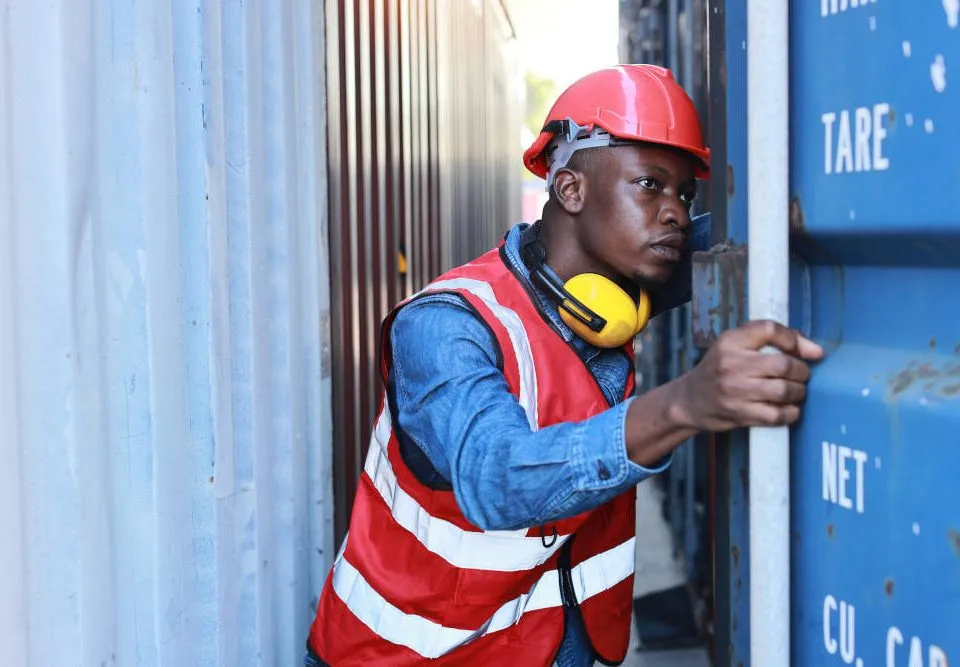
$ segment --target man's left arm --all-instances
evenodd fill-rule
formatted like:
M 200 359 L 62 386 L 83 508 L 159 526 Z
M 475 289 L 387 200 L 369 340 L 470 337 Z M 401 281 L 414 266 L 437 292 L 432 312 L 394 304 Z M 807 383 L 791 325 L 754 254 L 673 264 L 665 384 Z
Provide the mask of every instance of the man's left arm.
M 410 442 L 428 458 L 439 477 L 449 481 L 462 512 L 475 525 L 486 530 L 510 530 L 541 525 L 586 511 L 604 503 L 669 465 L 670 455 L 656 457 L 643 467 L 629 458 L 626 439 L 627 412 L 635 397 L 584 421 L 559 423 L 534 431 L 523 409 L 511 391 L 497 360 L 496 344 L 488 328 L 468 307 L 449 302 L 420 300 L 405 307 L 397 316 L 391 332 L 395 394 L 396 423 Z

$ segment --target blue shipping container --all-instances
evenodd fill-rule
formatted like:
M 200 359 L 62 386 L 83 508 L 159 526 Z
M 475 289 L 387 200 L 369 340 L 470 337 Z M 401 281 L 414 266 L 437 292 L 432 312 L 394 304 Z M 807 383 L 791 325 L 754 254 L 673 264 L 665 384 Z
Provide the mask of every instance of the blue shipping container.
M 814 370 L 805 415 L 791 437 L 791 665 L 941 667 L 960 663 L 960 488 L 954 483 L 960 466 L 960 201 L 954 191 L 960 184 L 960 1 L 825 0 L 790 3 L 791 323 L 825 344 L 830 355 Z M 746 318 L 747 212 L 747 63 L 746 0 L 712 1 L 710 19 L 721 22 L 726 49 L 711 78 L 725 86 L 727 126 L 725 144 L 727 206 L 715 201 L 716 239 L 728 242 L 721 251 L 697 257 L 693 334 L 703 341 Z M 747 434 L 737 433 L 728 437 L 719 468 L 720 499 L 717 545 L 717 664 L 750 665 Z
M 947 86 L 947 63 L 960 68 L 960 37 L 957 1 L 914 3 L 873 0 L 869 3 L 792 3 L 792 188 L 807 236 L 821 248 L 807 286 L 791 311 L 794 320 L 836 348 L 817 372 L 804 423 L 794 439 L 794 626 L 796 663 L 946 667 L 950 656 L 960 661 L 960 490 L 953 481 L 960 468 L 960 315 L 960 202 L 949 193 L 960 185 L 960 82 Z

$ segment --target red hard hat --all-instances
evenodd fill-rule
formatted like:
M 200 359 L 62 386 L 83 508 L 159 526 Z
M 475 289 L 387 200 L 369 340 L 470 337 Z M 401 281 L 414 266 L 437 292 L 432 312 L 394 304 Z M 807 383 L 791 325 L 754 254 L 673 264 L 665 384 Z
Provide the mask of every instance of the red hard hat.
M 558 98 L 548 114 L 541 133 L 523 155 L 524 165 L 539 178 L 547 178 L 548 168 L 545 150 L 551 141 L 563 128 L 566 121 L 571 121 L 582 129 L 601 128 L 618 139 L 639 141 L 675 147 L 695 155 L 701 163 L 695 175 L 704 179 L 709 177 L 710 150 L 704 145 L 699 117 L 692 101 L 668 69 L 646 64 L 627 64 L 603 69 L 584 76 L 569 86 Z

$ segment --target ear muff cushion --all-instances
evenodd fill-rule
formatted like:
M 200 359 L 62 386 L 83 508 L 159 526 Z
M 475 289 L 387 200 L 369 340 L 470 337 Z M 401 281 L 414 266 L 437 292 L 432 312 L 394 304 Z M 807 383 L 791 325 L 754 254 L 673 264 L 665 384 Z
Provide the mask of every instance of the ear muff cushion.
M 561 308 L 560 313 L 563 320 L 575 332 L 594 346 L 606 348 L 617 347 L 624 344 L 637 334 L 640 324 L 638 317 L 645 308 L 649 318 L 649 299 L 644 307 L 642 299 L 639 312 L 635 302 L 624 290 L 610 280 L 597 274 L 586 273 L 574 276 L 565 283 L 565 289 L 573 296 L 604 319 L 607 323 L 601 331 L 595 332 Z M 572 306 L 568 301 L 567 305 Z
M 637 327 L 636 334 L 640 333 L 645 328 L 648 323 L 652 313 L 652 302 L 646 291 L 640 291 L 640 301 L 637 310 Z

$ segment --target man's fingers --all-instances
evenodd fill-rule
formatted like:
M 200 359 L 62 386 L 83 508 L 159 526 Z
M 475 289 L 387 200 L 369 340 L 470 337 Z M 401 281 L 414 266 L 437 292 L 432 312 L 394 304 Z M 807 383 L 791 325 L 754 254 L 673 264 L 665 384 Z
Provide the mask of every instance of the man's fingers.
M 806 386 L 801 382 L 780 379 L 766 378 L 757 381 L 753 388 L 757 400 L 762 402 L 782 406 L 801 404 L 806 397 Z
M 774 347 L 787 354 L 794 355 L 809 360 L 816 360 L 823 357 L 824 351 L 820 346 L 809 339 L 801 335 L 795 330 L 771 320 L 754 320 L 744 324 L 733 332 L 738 342 L 749 349 L 758 350 L 768 346 Z
M 800 357 L 806 360 L 813 361 L 818 360 L 823 358 L 825 353 L 824 349 L 819 345 L 811 340 L 801 335 L 798 335 L 798 352 Z
M 754 350 L 759 350 L 768 346 L 773 346 L 789 354 L 795 351 L 798 345 L 796 332 L 772 320 L 753 320 L 742 325 L 732 332 L 736 337 L 738 343 L 744 347 Z
M 796 382 L 807 382 L 810 377 L 810 370 L 808 365 L 795 357 L 784 354 L 758 354 L 759 373 L 761 377 L 771 378 L 778 378 Z
M 769 403 L 757 403 L 752 406 L 746 419 L 746 425 L 753 426 L 778 426 L 791 425 L 799 419 L 800 415 L 800 410 L 799 406 L 793 405 L 777 405 Z

